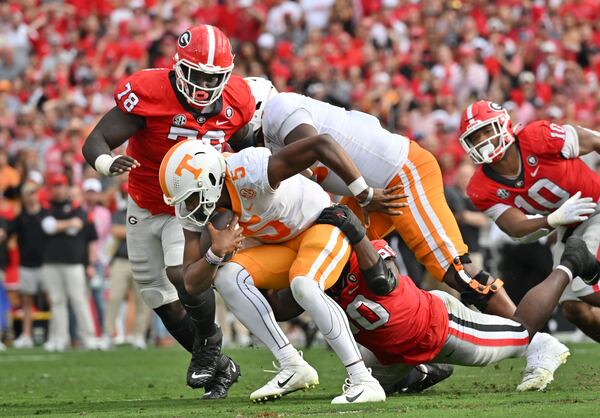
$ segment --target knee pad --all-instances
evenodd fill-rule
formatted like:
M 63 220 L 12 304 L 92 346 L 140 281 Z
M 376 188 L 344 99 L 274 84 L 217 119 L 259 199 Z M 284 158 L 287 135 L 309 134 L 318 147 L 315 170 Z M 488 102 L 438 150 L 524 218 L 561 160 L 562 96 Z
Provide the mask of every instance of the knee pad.
M 320 290 L 318 285 L 315 281 L 308 277 L 304 276 L 296 276 L 290 284 L 290 289 L 295 299 L 301 306 L 303 301 L 310 297 L 314 296 L 315 289 Z
M 162 278 L 153 280 L 142 280 L 136 279 L 140 294 L 145 303 L 152 309 L 155 309 L 166 304 L 176 301 L 179 299 L 177 291 L 173 285 L 169 282 L 167 278 L 163 276 Z

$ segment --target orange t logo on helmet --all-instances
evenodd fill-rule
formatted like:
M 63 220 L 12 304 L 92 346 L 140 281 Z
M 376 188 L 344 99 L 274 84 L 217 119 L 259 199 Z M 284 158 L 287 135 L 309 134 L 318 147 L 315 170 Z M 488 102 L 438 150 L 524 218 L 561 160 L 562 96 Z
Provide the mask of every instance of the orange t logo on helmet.
M 196 168 L 189 164 L 189 161 L 194 158 L 191 154 L 186 154 L 182 159 L 175 171 L 175 175 L 182 176 L 183 172 L 184 169 L 192 173 L 193 174 L 195 179 L 198 179 L 202 172 L 202 168 Z

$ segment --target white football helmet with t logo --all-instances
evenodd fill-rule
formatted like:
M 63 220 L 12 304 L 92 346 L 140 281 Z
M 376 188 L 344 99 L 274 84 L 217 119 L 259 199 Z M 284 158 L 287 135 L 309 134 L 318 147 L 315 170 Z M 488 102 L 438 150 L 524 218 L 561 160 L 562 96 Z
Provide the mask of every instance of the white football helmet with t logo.
M 214 211 L 221 194 L 225 179 L 226 169 L 225 157 L 211 146 L 203 144 L 201 141 L 190 140 L 179 142 L 169 150 L 162 160 L 159 172 L 159 178 L 164 200 L 169 205 L 175 207 L 177 218 L 189 221 L 198 226 L 204 226 Z

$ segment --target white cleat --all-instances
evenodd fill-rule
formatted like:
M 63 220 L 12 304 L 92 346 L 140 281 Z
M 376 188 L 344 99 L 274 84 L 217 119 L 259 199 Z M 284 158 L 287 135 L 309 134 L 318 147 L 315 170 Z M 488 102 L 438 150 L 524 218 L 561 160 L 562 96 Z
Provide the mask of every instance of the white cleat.
M 343 386 L 343 393 L 332 400 L 331 404 L 349 404 L 373 402 L 382 402 L 386 400 L 386 395 L 384 390 L 375 378 L 354 383 L 348 377 Z
M 567 359 L 570 354 L 569 349 L 555 338 L 548 334 L 542 333 L 537 333 L 534 337 L 526 351 L 527 364 L 524 373 L 522 381 L 516 388 L 519 392 L 533 390 L 541 391 L 545 389 L 549 383 L 553 381 L 554 377 L 554 373 L 562 364 L 566 363 Z
M 314 387 L 319 384 L 318 374 L 315 369 L 300 357 L 300 362 L 297 363 L 279 367 L 274 364 L 278 371 L 277 375 L 262 387 L 255 391 L 250 395 L 250 399 L 254 402 L 264 402 L 277 399 L 290 393 L 300 390 L 306 390 Z
M 31 337 L 27 335 L 21 334 L 13 343 L 13 348 L 20 349 L 26 349 L 33 348 L 34 346 L 33 341 Z

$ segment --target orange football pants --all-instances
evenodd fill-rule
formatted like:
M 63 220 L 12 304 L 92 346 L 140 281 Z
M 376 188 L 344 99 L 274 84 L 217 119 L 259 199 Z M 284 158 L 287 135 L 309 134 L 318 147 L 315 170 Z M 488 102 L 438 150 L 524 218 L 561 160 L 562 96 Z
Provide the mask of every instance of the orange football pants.
M 369 214 L 370 225 L 367 232 L 370 239 L 381 239 L 394 230 L 396 230 L 417 259 L 437 280 L 442 281 L 447 270 L 453 264 L 457 270 L 463 270 L 458 257 L 467 253 L 468 249 L 462 238 L 457 222 L 445 199 L 441 170 L 433 155 L 411 140 L 407 160 L 400 172 L 393 178 L 388 187 L 402 185 L 407 196 L 408 207 L 402 208 L 403 215 L 394 216 L 373 212 Z M 344 198 L 342 202 L 350 207 L 360 219 L 364 221 L 360 207 L 355 198 Z
M 322 225 L 314 225 L 296 237 L 286 242 L 275 244 L 267 244 L 241 250 L 235 254 L 231 261 L 239 264 L 247 270 L 252 277 L 256 287 L 262 289 L 278 289 L 289 288 L 293 278 L 300 276 L 306 276 L 318 282 L 321 289 L 325 290 L 332 286 L 338 279 L 351 254 L 351 247 L 344 235 L 337 227 Z

